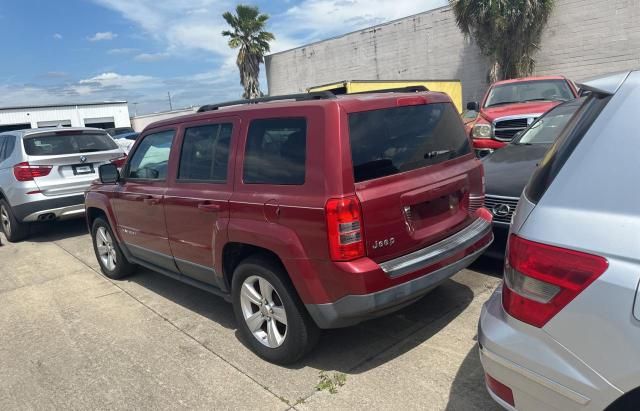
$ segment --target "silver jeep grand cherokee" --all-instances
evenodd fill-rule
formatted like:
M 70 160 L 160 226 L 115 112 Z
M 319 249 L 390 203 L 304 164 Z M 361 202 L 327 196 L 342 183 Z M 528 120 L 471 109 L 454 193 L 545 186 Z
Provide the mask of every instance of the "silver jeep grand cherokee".
M 104 130 L 92 128 L 47 128 L 45 129 L 30 129 L 0 133 L 0 228 L 10 242 L 20 241 L 29 234 L 29 222 L 44 221 L 82 216 L 84 212 L 84 193 L 91 183 L 97 176 L 97 170 L 100 165 L 112 162 L 119 166 L 123 163 L 126 156 L 124 152 Z

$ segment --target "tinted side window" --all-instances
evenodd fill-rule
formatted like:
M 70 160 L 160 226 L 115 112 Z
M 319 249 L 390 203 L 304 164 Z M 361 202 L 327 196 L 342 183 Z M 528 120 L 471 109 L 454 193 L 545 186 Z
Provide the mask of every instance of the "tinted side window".
M 139 179 L 162 180 L 166 178 L 170 151 L 175 131 L 169 130 L 145 136 L 133 155 L 129 163 L 128 177 L 134 179 Z
M 302 118 L 291 118 L 287 119 L 265 119 L 252 121 L 249 128 L 245 153 L 243 178 L 244 184 L 302 185 L 305 181 L 306 137 L 306 120 Z
M 423 105 L 398 107 L 349 114 L 350 142 L 355 182 L 359 182 L 396 174 L 428 166 L 459 157 L 471 153 L 471 147 L 460 118 L 453 105 L 449 103 L 439 103 Z
M 186 129 L 183 142 L 179 169 L 178 180 L 183 180 L 218 182 L 226 182 L 227 176 L 227 169 L 229 154 L 229 148 L 232 131 L 232 124 L 220 124 L 216 125 L 210 125 L 193 127 Z
M 528 200 L 534 203 L 538 203 L 559 172 L 607 103 L 611 97 L 603 97 L 591 95 L 579 109 L 560 135 L 552 147 L 548 151 L 531 178 L 526 188 L 525 194 Z

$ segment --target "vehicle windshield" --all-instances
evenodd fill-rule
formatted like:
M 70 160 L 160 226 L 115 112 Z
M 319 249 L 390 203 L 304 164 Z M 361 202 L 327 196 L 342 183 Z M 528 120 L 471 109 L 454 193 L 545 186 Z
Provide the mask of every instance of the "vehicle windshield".
M 29 136 L 24 139 L 24 146 L 26 154 L 32 156 L 62 155 L 114 150 L 118 148 L 115 142 L 106 133 L 86 132 L 58 132 Z
M 514 143 L 527 145 L 534 144 L 553 144 L 561 132 L 583 102 L 585 98 L 582 98 L 556 107 L 540 118 L 527 129 Z
M 490 91 L 484 106 L 485 108 L 500 105 L 526 102 L 533 101 L 567 101 L 573 99 L 574 96 L 566 80 L 534 80 L 520 82 L 510 83 L 494 86 Z

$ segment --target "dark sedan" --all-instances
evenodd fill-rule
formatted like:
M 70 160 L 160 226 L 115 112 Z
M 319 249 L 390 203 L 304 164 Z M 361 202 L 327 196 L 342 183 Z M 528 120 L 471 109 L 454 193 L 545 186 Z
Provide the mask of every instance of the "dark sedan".
M 487 251 L 487 255 L 501 258 L 504 254 L 509 226 L 521 194 L 537 165 L 562 131 L 583 101 L 583 97 L 562 104 L 552 109 L 533 123 L 525 130 L 514 138 L 510 144 L 488 156 L 483 158 L 486 182 L 485 206 L 491 211 L 494 217 L 494 229 L 495 241 L 491 248 Z

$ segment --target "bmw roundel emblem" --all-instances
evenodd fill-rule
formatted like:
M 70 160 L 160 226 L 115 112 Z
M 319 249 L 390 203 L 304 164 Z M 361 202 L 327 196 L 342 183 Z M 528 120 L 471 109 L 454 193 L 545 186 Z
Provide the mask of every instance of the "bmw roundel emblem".
M 81 156 L 80 159 L 79 159 L 81 163 L 85 163 L 87 161 L 87 157 L 85 156 Z

